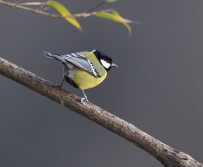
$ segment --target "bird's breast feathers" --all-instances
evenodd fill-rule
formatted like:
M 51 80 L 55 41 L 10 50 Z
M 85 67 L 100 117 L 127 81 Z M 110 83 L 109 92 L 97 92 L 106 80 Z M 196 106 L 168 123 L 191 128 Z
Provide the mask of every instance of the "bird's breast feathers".
M 77 84 L 80 89 L 84 89 L 83 90 L 92 88 L 98 85 L 106 78 L 107 74 L 106 70 L 101 77 L 96 77 L 92 75 L 87 72 L 80 69 L 76 71 L 75 70 L 74 78 L 74 82 Z

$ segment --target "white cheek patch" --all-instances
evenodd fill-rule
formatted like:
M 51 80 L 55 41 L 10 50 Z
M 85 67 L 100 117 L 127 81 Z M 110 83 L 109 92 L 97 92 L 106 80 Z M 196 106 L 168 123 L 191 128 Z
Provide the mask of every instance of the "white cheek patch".
M 107 62 L 106 61 L 101 59 L 102 60 L 100 60 L 102 65 L 107 69 L 111 66 L 111 64 Z

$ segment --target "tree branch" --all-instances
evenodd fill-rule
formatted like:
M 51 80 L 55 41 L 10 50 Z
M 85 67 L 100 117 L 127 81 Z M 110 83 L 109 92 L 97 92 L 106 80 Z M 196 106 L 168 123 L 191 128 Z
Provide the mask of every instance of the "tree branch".
M 149 135 L 139 129 L 133 125 L 121 119 L 99 107 L 93 104 L 88 102 L 82 103 L 80 102 L 80 98 L 75 95 L 55 86 L 49 82 L 26 70 L 4 59 L 0 58 L 0 74 L 15 81 L 20 84 L 25 86 L 30 89 L 58 103 L 83 116 L 93 121 L 129 141 L 147 152 L 153 156 L 158 160 L 166 167 L 203 167 L 203 165 L 195 160 L 190 156 L 178 150 L 172 148 L 161 142 Z

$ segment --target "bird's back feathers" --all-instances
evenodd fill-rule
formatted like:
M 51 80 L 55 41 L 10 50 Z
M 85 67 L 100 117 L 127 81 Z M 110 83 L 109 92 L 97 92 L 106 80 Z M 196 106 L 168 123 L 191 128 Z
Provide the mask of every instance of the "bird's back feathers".
M 96 77 L 101 77 L 102 74 L 99 73 L 98 70 L 95 69 L 93 64 L 90 61 L 90 60 L 81 54 L 79 53 L 81 52 L 68 54 L 62 55 L 60 55 L 48 52 L 44 52 L 44 54 L 46 57 L 55 59 L 63 62 L 64 65 L 66 65 L 66 63 L 70 63 L 83 70 L 87 72 Z M 99 63 L 97 59 L 98 65 Z M 92 52 L 91 54 L 93 54 Z

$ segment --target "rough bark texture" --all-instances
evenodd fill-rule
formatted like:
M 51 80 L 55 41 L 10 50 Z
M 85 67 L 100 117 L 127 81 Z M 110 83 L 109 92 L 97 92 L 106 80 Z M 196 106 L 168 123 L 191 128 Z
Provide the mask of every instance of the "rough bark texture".
M 101 108 L 98 107 L 88 102 L 81 103 L 80 98 L 75 95 L 55 86 L 49 82 L 22 68 L 4 59 L 0 58 L 0 74 L 13 80 L 42 95 L 47 97 L 52 100 L 89 119 L 122 137 L 138 146 L 153 156 L 158 160 L 166 167 L 203 167 L 203 165 L 195 160 L 190 156 L 178 150 L 172 148 L 161 142 L 149 135 L 139 129 L 133 125 L 115 116 Z

